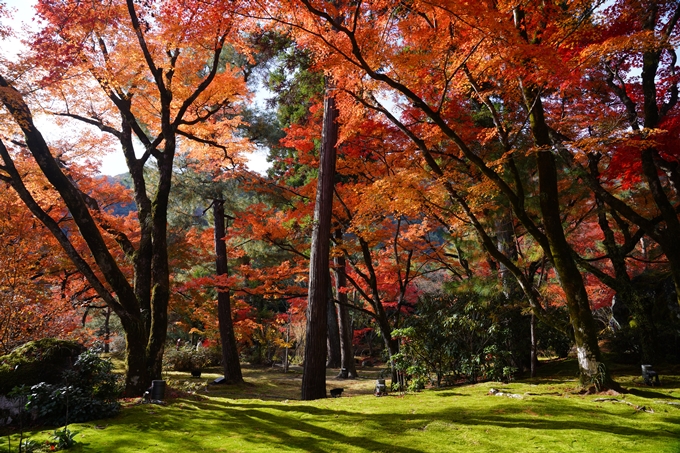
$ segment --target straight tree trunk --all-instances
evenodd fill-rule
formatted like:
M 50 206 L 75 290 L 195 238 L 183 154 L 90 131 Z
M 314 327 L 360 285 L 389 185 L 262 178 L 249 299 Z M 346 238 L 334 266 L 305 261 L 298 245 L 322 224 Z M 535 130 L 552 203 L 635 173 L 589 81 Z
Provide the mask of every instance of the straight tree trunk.
M 312 400 L 326 397 L 326 357 L 327 317 L 329 281 L 329 260 L 332 208 L 338 127 L 337 123 L 338 111 L 334 99 L 328 89 L 324 104 L 324 117 L 315 209 L 311 248 L 309 278 L 306 337 L 301 395 L 302 400 Z
M 230 302 L 230 292 L 228 291 L 218 291 L 218 316 L 224 374 L 225 381 L 229 384 L 235 384 L 243 382 L 242 372 L 240 366 L 233 325 Z M 216 262 L 216 273 L 218 276 L 223 275 L 228 275 L 228 265 L 226 249 L 226 244 L 223 237 L 226 235 L 225 223 L 224 200 L 218 199 L 213 199 L 214 235 Z
M 537 352 L 536 326 L 536 317 L 533 312 L 530 317 L 530 331 L 531 341 L 530 364 L 530 377 L 532 378 L 536 377 L 536 370 L 538 362 Z
M 338 320 L 338 316 L 334 300 L 330 283 L 329 284 L 329 288 L 327 314 L 328 329 L 327 340 L 327 347 L 328 351 L 326 367 L 329 368 L 340 368 L 341 364 L 340 334 Z
M 338 256 L 334 258 L 334 267 L 336 275 L 335 281 L 337 298 L 339 302 L 338 315 L 338 319 L 340 334 L 341 364 L 341 377 L 346 378 L 354 378 L 358 377 L 354 357 L 352 341 L 353 335 L 351 323 L 348 308 L 348 300 L 347 295 L 342 289 L 347 286 L 347 280 L 345 272 L 345 268 L 346 264 L 344 256 Z M 338 229 L 335 233 L 336 240 L 342 241 L 342 231 Z
M 104 352 L 109 354 L 110 350 L 110 318 L 112 310 L 108 305 L 104 310 L 105 321 L 104 322 Z

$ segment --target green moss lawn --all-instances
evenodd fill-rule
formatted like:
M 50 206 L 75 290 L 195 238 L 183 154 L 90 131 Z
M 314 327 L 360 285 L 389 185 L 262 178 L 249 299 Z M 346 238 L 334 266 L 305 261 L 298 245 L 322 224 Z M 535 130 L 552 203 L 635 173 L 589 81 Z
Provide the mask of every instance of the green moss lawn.
M 680 368 L 659 369 L 663 387 L 650 388 L 643 385 L 635 367 L 624 367 L 614 370 L 617 380 L 631 391 L 626 394 L 582 395 L 576 392 L 577 381 L 571 376 L 577 367 L 572 361 L 543 365 L 540 377 L 503 384 L 491 382 L 377 397 L 372 395 L 377 369 L 360 369 L 361 380 L 335 380 L 336 371 L 328 372 L 328 388 L 344 387 L 343 397 L 309 402 L 298 401 L 301 375 L 295 371 L 285 374 L 279 369 L 244 368 L 247 384 L 236 387 L 206 385 L 218 376 L 218 370 L 193 379 L 186 373 L 167 373 L 167 405 L 143 404 L 129 400 L 118 417 L 90 423 L 71 425 L 71 429 L 78 432 L 75 452 L 356 452 L 597 452 L 680 452 Z M 31 438 L 44 443 L 54 429 L 30 431 Z M 0 451 L 6 451 L 8 434 L 4 433 Z M 504 395 L 488 394 L 492 387 Z M 12 452 L 17 444 L 15 432 Z

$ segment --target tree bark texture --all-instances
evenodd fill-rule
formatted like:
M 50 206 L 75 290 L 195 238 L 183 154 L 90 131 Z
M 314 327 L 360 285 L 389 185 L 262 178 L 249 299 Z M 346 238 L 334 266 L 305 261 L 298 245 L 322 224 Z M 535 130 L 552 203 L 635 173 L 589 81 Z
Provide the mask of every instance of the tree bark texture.
M 332 285 L 329 284 L 329 288 L 327 314 L 328 329 L 327 340 L 327 368 L 340 368 L 341 364 L 340 335 L 337 310 L 332 291 Z M 329 281 L 331 281 L 329 275 Z
M 326 397 L 327 310 L 328 306 L 330 244 L 332 208 L 338 128 L 338 111 L 331 93 L 327 93 L 324 103 L 324 113 L 321 148 L 311 247 L 308 296 L 306 341 L 301 394 L 302 400 L 312 400 Z
M 353 378 L 358 377 L 354 355 L 352 340 L 353 336 L 351 321 L 349 314 L 347 294 L 342 289 L 347 286 L 346 269 L 346 262 L 344 256 L 338 256 L 334 258 L 334 268 L 336 276 L 335 281 L 337 298 L 339 302 L 338 313 L 338 320 L 340 333 L 341 367 L 348 374 L 342 377 Z M 342 230 L 336 230 L 335 235 L 336 241 L 342 241 Z
M 243 382 L 242 372 L 240 367 L 239 358 L 235 337 L 230 302 L 230 293 L 227 289 L 226 291 L 218 291 L 217 295 L 218 301 L 218 318 L 221 344 L 224 375 L 226 383 L 230 384 L 234 384 Z M 213 203 L 214 231 L 214 236 L 216 263 L 216 274 L 219 276 L 224 275 L 228 275 L 228 265 L 226 249 L 226 244 L 223 238 L 226 234 L 225 221 L 224 200 L 214 198 Z
M 586 385 L 601 374 L 599 364 L 601 360 L 596 328 L 583 278 L 572 255 L 572 249 L 566 240 L 560 211 L 557 167 L 555 157 L 549 148 L 552 146 L 540 96 L 535 90 L 523 88 L 529 114 L 530 126 L 535 143 L 540 149 L 536 154 L 536 161 L 538 170 L 540 210 L 545 234 L 549 246 L 547 251 L 564 291 L 576 348 L 581 383 Z M 607 386 L 612 383 L 607 373 L 602 378 Z
M 99 210 L 96 202 L 81 192 L 74 182 L 63 173 L 58 163 L 53 157 L 42 135 L 35 126 L 30 110 L 19 93 L 0 76 L 0 85 L 5 89 L 0 99 L 22 130 L 29 150 L 43 173 L 60 195 L 65 205 L 69 210 L 81 236 L 85 242 L 97 268 L 106 283 L 101 281 L 95 270 L 76 249 L 57 223 L 42 209 L 25 186 L 4 144 L 0 145 L 0 153 L 13 188 L 35 217 L 42 222 L 58 241 L 75 266 L 80 271 L 102 299 L 119 317 L 126 334 L 126 365 L 125 396 L 141 395 L 148 387 L 153 379 L 160 379 L 166 328 L 166 316 L 169 285 L 166 266 L 160 265 L 155 273 L 149 272 L 145 277 L 136 273 L 134 286 L 130 284 L 113 257 L 90 210 Z M 148 282 L 147 287 L 154 289 L 138 298 L 137 287 L 141 280 Z M 152 229 L 158 222 L 166 224 L 166 218 L 161 212 L 156 219 L 152 214 L 150 224 Z M 115 237 L 127 254 L 129 241 L 121 234 Z M 152 259 L 157 249 L 149 249 L 148 270 L 154 269 Z M 139 249 L 128 256 L 134 261 L 136 270 L 141 251 Z M 159 228 L 160 234 L 165 230 Z

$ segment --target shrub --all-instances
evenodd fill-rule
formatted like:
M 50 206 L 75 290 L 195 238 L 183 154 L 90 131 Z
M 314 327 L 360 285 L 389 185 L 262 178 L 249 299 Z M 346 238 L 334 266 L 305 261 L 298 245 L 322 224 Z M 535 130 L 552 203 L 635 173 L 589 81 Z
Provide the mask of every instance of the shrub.
M 95 399 L 88 390 L 72 386 L 64 386 L 41 383 L 32 387 L 26 407 L 35 421 L 49 425 L 65 425 L 72 422 L 77 423 L 111 417 L 118 413 L 120 407 L 117 402 Z
M 51 425 L 63 425 L 73 422 L 83 422 L 113 416 L 118 412 L 120 406 L 117 400 L 122 390 L 118 376 L 112 372 L 112 366 L 110 362 L 101 358 L 93 352 L 87 351 L 79 356 L 72 370 L 67 370 L 61 374 L 61 383 L 53 384 L 43 382 L 32 386 L 27 393 L 27 400 L 26 408 L 35 422 Z
M 177 371 L 191 371 L 193 368 L 195 363 L 193 359 L 193 355 L 196 351 L 192 348 L 188 347 L 182 347 L 178 349 L 172 348 L 166 348 L 164 355 L 164 367 L 170 370 Z
M 164 368 L 175 371 L 187 371 L 200 370 L 206 367 L 219 365 L 221 362 L 221 351 L 218 347 L 202 348 L 195 349 L 191 347 L 182 347 L 178 348 L 170 347 L 165 349 L 164 360 Z
M 95 352 L 89 350 L 82 353 L 78 358 L 72 370 L 66 370 L 63 374 L 63 379 L 70 385 L 77 388 L 85 389 L 89 389 L 92 396 L 95 399 L 109 402 L 114 401 L 120 396 L 122 389 L 119 376 L 113 372 L 113 364 L 108 360 L 103 359 Z
M 455 295 L 426 295 L 421 298 L 414 313 L 405 320 L 405 328 L 393 330 L 393 337 L 401 339 L 401 353 L 397 357 L 397 369 L 405 373 L 409 380 L 409 388 L 422 388 L 427 381 L 440 386 L 444 376 L 453 374 L 474 383 L 479 378 L 507 381 L 512 379 L 522 360 L 529 357 L 528 339 L 524 332 L 528 326 L 528 318 L 512 307 L 506 307 L 507 301 L 502 294 L 481 295 L 470 292 L 463 292 Z

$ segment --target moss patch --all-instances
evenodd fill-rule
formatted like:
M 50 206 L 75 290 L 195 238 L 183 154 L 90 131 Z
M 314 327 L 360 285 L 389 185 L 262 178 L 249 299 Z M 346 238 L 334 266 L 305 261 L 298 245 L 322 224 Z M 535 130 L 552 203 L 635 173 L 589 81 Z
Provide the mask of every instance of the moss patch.
M 426 452 L 502 452 L 535 451 L 566 452 L 633 451 L 680 452 L 680 381 L 675 376 L 662 375 L 662 388 L 645 387 L 633 367 L 627 375 L 623 369 L 616 379 L 633 392 L 625 394 L 581 395 L 575 392 L 579 382 L 572 377 L 548 374 L 545 368 L 540 378 L 501 384 L 493 382 L 377 397 L 372 395 L 377 369 L 361 370 L 362 379 L 345 380 L 335 379 L 336 370 L 328 371 L 327 388 L 344 387 L 343 397 L 307 402 L 299 401 L 300 373 L 283 374 L 281 370 L 243 367 L 247 384 L 236 386 L 213 386 L 208 383 L 220 375 L 216 369 L 201 379 L 191 378 L 188 373 L 170 373 L 165 377 L 169 384 L 167 405 L 148 405 L 130 401 L 118 418 L 70 426 L 78 432 L 76 452 L 165 452 L 180 451 L 203 452 L 389 452 L 405 453 Z M 30 432 L 33 439 L 44 442 L 52 430 Z M 490 394 L 490 388 L 496 389 L 502 396 Z
M 41 382 L 56 383 L 61 377 L 62 371 L 70 367 L 84 348 L 76 342 L 53 339 L 42 339 L 35 341 L 29 342 L 15 349 L 9 354 L 0 357 L 0 394 L 7 394 L 16 386 L 26 385 L 31 386 Z

